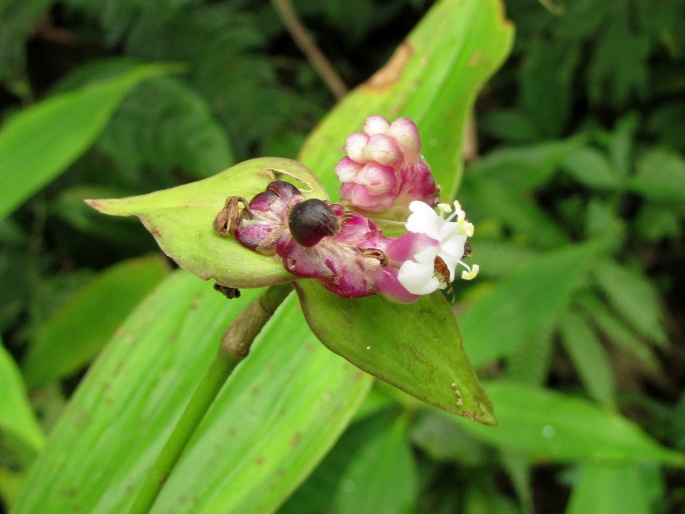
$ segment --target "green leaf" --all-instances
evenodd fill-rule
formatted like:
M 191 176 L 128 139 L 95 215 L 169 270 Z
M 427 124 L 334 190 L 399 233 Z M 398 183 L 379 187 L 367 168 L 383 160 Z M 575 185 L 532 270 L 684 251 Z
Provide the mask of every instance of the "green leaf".
M 565 158 L 562 165 L 566 172 L 582 184 L 591 188 L 598 189 L 616 189 L 619 185 L 621 181 L 621 175 L 611 167 L 611 164 L 605 155 L 596 149 L 589 147 L 583 147 L 577 149 Z
M 636 175 L 632 177 L 628 184 L 631 190 L 649 199 L 676 202 L 682 202 L 685 198 L 685 162 L 678 154 L 662 149 L 653 149 L 644 155 L 638 162 Z
M 411 448 L 405 438 L 407 419 L 400 417 L 389 427 L 376 433 L 374 437 L 359 448 L 342 476 L 334 502 L 333 513 L 341 514 L 409 513 L 414 511 L 414 505 L 418 491 L 418 473 Z
M 124 261 L 104 271 L 82 288 L 57 312 L 42 326 L 23 363 L 23 371 L 28 387 L 35 388 L 57 379 L 70 375 L 94 358 L 134 307 L 163 279 L 168 269 L 165 261 L 157 257 Z
M 492 405 L 482 389 L 461 345 L 459 329 L 451 309 L 440 293 L 425 296 L 415 303 L 408 305 L 392 303 L 379 296 L 356 299 L 346 299 L 333 294 L 312 280 L 301 280 L 295 284 L 308 323 L 320 341 L 332 351 L 342 356 L 363 370 L 403 390 L 419 399 L 453 413 L 460 414 L 485 424 L 495 424 Z
M 246 289 L 241 298 L 229 301 L 192 275 L 181 272 L 171 275 L 127 320 L 85 378 L 52 433 L 50 441 L 32 469 L 14 513 L 64 513 L 76 506 L 84 512 L 114 513 L 127 512 L 143 476 L 157 456 L 193 392 L 212 361 L 225 327 L 259 291 Z M 167 483 L 154 509 L 167 510 L 162 504 L 182 505 L 184 499 L 197 505 L 200 512 L 251 512 L 243 507 L 232 511 L 229 503 L 247 505 L 255 512 L 271 511 L 294 489 L 341 432 L 368 390 L 372 379 L 316 343 L 299 312 L 294 296 L 276 314 L 256 342 L 249 358 L 238 368 L 209 411 Z M 227 480 L 232 484 L 211 488 L 214 483 Z M 199 484 L 213 492 L 205 495 Z M 215 509 L 210 508 L 217 500 L 222 505 Z M 198 457 L 204 464 L 194 467 Z
M 572 293 L 584 277 L 599 248 L 598 242 L 592 242 L 556 251 L 538 257 L 495 285 L 486 294 L 475 301 L 459 319 L 466 351 L 474 365 L 479 366 L 511 354 L 528 339 L 534 336 L 537 330 L 555 318 L 566 306 Z
M 512 193 L 511 187 L 493 178 L 486 178 L 479 174 L 468 173 L 459 196 L 468 213 L 478 212 L 483 216 L 493 217 L 505 225 L 521 233 L 526 239 L 542 249 L 550 249 L 569 244 L 569 238 L 564 229 L 549 215 L 532 201 L 520 194 Z
M 659 462 L 665 464 L 681 466 L 685 465 L 685 456 L 681 453 L 661 446 L 642 431 L 639 426 L 616 413 L 596 406 L 588 401 L 548 390 L 507 381 L 484 383 L 485 388 L 497 408 L 499 426 L 493 428 L 471 423 L 462 423 L 460 419 L 453 418 L 462 427 L 482 440 L 499 448 L 528 451 L 537 459 L 560 462 L 585 461 L 605 463 L 614 462 Z
M 612 344 L 625 350 L 631 353 L 638 358 L 644 363 L 649 366 L 650 370 L 657 372 L 660 368 L 660 364 L 657 358 L 646 341 L 641 340 L 636 333 L 611 311 L 603 301 L 595 295 L 590 295 L 580 300 L 580 306 L 584 311 L 586 316 L 590 317 L 597 328 L 608 340 Z
M 644 484 L 636 464 L 613 465 L 609 464 L 587 464 L 582 467 L 580 478 L 573 488 L 571 498 L 565 513 L 570 514 L 586 514 L 590 512 L 600 512 L 604 514 L 648 514 L 653 512 L 649 504 Z
M 44 445 L 44 435 L 36 419 L 28 399 L 25 387 L 20 373 L 13 359 L 0 340 L 0 392 L 0 430 L 22 441 L 32 450 L 36 452 Z
M 204 279 L 214 279 L 221 284 L 232 287 L 258 287 L 293 280 L 294 276 L 287 272 L 280 261 L 256 253 L 243 247 L 233 237 L 222 237 L 213 230 L 213 223 L 216 216 L 224 206 L 227 196 L 241 196 L 250 199 L 278 177 L 284 180 L 294 181 L 306 198 L 326 198 L 325 193 L 316 178 L 307 168 L 295 161 L 281 158 L 260 158 L 246 161 L 204 180 L 145 195 L 121 199 L 86 201 L 94 208 L 106 214 L 121 216 L 137 215 L 155 238 L 163 251 L 182 267 Z
M 157 513 L 182 510 L 185 502 L 190 502 L 197 513 L 256 513 L 271 512 L 293 492 L 328 450 L 354 414 L 371 385 L 371 378 L 319 345 L 307 327 L 295 297 L 290 297 L 279 309 L 257 340 L 250 355 L 233 374 L 207 413 L 168 479 L 151 511 Z
M 173 71 L 173 67 L 166 65 L 147 65 L 115 78 L 97 83 L 73 92 L 66 93 L 47 99 L 36 105 L 26 109 L 8 120 L 0 131 L 0 179 L 3 184 L 3 194 L 0 198 L 0 217 L 6 216 L 32 195 L 60 174 L 94 141 L 125 95 L 134 85 L 152 76 Z
M 570 311 L 561 317 L 560 323 L 561 341 L 582 380 L 591 396 L 608 407 L 614 406 L 615 398 L 615 384 L 613 371 L 610 365 L 609 357 L 592 329 L 583 317 Z
M 562 162 L 583 143 L 586 138 L 582 135 L 564 140 L 540 143 L 518 147 L 508 147 L 496 149 L 474 163 L 469 169 L 469 173 L 479 174 L 477 178 L 484 177 L 496 181 L 509 189 L 509 194 L 522 192 L 539 187 L 548 182 Z
M 618 313 L 620 313 L 628 324 L 635 328 L 637 332 L 647 339 L 661 346 L 665 345 L 668 339 L 663 325 L 659 301 L 659 296 L 653 284 L 639 271 L 627 269 L 612 261 L 605 261 L 598 264 L 593 270 L 594 279 Z
M 507 363 L 507 378 L 524 384 L 540 386 L 544 384 L 549 374 L 554 350 L 554 322 L 549 322 L 540 327 L 510 354 Z
M 206 178 L 234 164 L 235 160 L 225 132 L 212 116 L 209 106 L 203 97 L 174 77 L 157 77 L 135 88 L 122 103 L 98 141 L 97 146 L 124 167 L 138 170 L 145 164 L 160 172 L 180 168 L 198 178 Z
M 418 125 L 423 144 L 422 152 L 432 168 L 436 180 L 442 187 L 442 197 L 450 198 L 454 196 L 461 179 L 463 138 L 467 117 L 481 87 L 500 65 L 509 53 L 513 38 L 513 26 L 503 19 L 502 5 L 494 0 L 446 0 L 436 4 L 421 21 L 384 67 L 342 100 L 309 137 L 300 153 L 300 160 L 318 172 L 331 197 L 340 186 L 332 170 L 343 155 L 339 152 L 348 134 L 359 131 L 366 116 L 379 113 L 391 119 L 407 115 Z

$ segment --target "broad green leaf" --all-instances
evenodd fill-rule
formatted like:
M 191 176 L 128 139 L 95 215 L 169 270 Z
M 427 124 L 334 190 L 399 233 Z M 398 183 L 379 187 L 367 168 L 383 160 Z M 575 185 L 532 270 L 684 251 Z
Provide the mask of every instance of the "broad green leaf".
M 100 82 L 81 89 L 49 98 L 32 107 L 26 109 L 8 120 L 0 131 L 0 179 L 3 185 L 3 193 L 0 197 L 0 217 L 4 217 L 62 172 L 95 140 L 127 92 L 136 84 L 150 77 L 174 70 L 170 65 L 147 65 L 115 78 Z
M 637 465 L 633 463 L 625 464 L 587 464 L 582 467 L 579 481 L 574 485 L 570 501 L 565 514 L 586 514 L 592 512 L 596 512 L 604 514 L 649 514 L 654 511 L 650 508 L 644 484 Z
M 292 295 L 281 307 L 259 337 L 250 355 L 232 376 L 207 413 L 170 476 L 152 509 L 151 513 L 183 512 L 190 502 L 195 513 L 231 513 L 242 514 L 271 512 L 292 493 L 329 449 L 350 420 L 370 387 L 371 378 L 320 345 L 307 327 L 296 299 Z
M 685 465 L 685 455 L 661 446 L 642 431 L 640 427 L 627 419 L 612 411 L 601 408 L 583 399 L 509 381 L 484 383 L 486 391 L 497 407 L 499 425 L 495 429 L 472 423 L 459 423 L 462 427 L 482 440 L 499 448 L 513 449 L 531 452 L 536 459 L 562 462 L 585 461 L 604 463 L 615 462 L 656 462 L 680 466 Z M 462 422 L 456 417 L 454 422 Z
M 321 462 L 302 485 L 287 500 L 278 510 L 278 514 L 295 514 L 329 512 L 342 478 L 349 464 L 355 457 L 358 451 L 381 432 L 389 429 L 396 418 L 399 411 L 396 404 L 391 404 L 385 409 L 360 421 L 353 421 Z M 378 389 L 373 387 L 362 404 L 360 411 Z
M 599 151 L 591 147 L 582 147 L 574 151 L 563 160 L 563 167 L 571 176 L 582 184 L 595 189 L 616 189 L 621 183 L 621 177 L 620 173 L 613 169 L 607 157 Z
M 43 325 L 31 346 L 22 367 L 28 387 L 35 388 L 57 379 L 70 375 L 92 360 L 112 336 L 116 329 L 134 308 L 166 275 L 168 268 L 162 259 L 158 257 L 124 261 L 104 271 L 82 288 L 56 313 Z
M 245 290 L 241 298 L 229 301 L 206 284 L 187 273 L 179 272 L 169 277 L 127 320 L 81 384 L 32 471 L 14 513 L 64 513 L 77 506 L 84 512 L 124 513 L 130 505 L 143 476 L 160 451 L 189 398 L 211 362 L 225 327 L 259 291 Z M 248 512 L 242 508 L 232 511 L 229 504 L 245 502 L 258 512 L 270 511 L 290 493 L 327 450 L 353 414 L 369 387 L 372 379 L 318 345 L 302 320 L 297 320 L 297 303 L 293 297 L 276 315 L 258 339 L 248 359 L 237 370 L 202 423 L 178 465 L 182 472 L 169 478 L 171 484 L 196 482 L 184 492 L 168 483 L 158 501 L 183 506 L 184 498 L 207 512 Z M 235 487 L 215 487 L 206 497 L 197 490 L 197 482 L 208 484 L 224 481 L 231 470 Z M 198 457 L 204 462 L 201 468 L 184 466 Z M 260 496 L 268 507 L 255 501 Z M 216 500 L 223 506 L 211 509 Z
M 592 397 L 608 407 L 613 407 L 615 403 L 615 381 L 608 355 L 597 336 L 584 318 L 573 312 L 567 312 L 560 318 L 560 325 L 561 341 L 581 379 Z
M 665 345 L 668 339 L 663 324 L 659 302 L 659 295 L 653 284 L 643 274 L 636 270 L 630 270 L 612 261 L 602 261 L 593 270 L 593 275 L 596 282 L 614 307 L 628 324 L 635 328 L 637 332 L 647 339 L 659 345 Z
M 636 193 L 654 200 L 681 202 L 685 199 L 685 160 L 677 154 L 663 149 L 653 149 L 644 155 L 638 162 L 637 173 L 629 182 L 630 189 Z
M 316 178 L 307 168 L 293 160 L 280 158 L 259 158 L 246 161 L 204 180 L 145 195 L 113 200 L 87 200 L 91 206 L 106 214 L 121 216 L 137 215 L 155 238 L 163 251 L 182 267 L 204 279 L 214 279 L 221 284 L 233 287 L 258 287 L 293 280 L 293 276 L 286 271 L 279 260 L 264 256 L 243 247 L 233 237 L 222 237 L 213 230 L 214 219 L 224 206 L 227 196 L 242 196 L 249 200 L 277 178 L 292 182 L 300 189 L 305 197 L 326 198 L 325 193 Z
M 483 296 L 475 300 L 459 319 L 466 351 L 474 365 L 479 366 L 511 354 L 540 328 L 555 318 L 566 306 L 573 291 L 583 279 L 599 248 L 596 242 L 586 244 L 555 251 L 538 257 L 495 285 Z
M 36 419 L 28 399 L 26 391 L 21 375 L 13 358 L 0 341 L 0 392 L 0 431 L 8 433 L 13 437 L 19 439 L 36 452 L 41 448 L 44 442 L 44 435 Z
M 134 312 L 124 323 L 81 383 L 50 435 L 49 439 L 27 477 L 26 484 L 15 507 L 15 514 L 61 514 L 78 508 L 84 512 L 113 513 L 125 512 L 132 502 L 135 489 L 160 451 L 189 399 L 213 359 L 225 327 L 259 292 L 245 290 L 241 298 L 229 301 L 205 283 L 190 274 L 178 272 L 169 276 Z
M 376 433 L 374 437 L 357 450 L 341 478 L 334 502 L 333 513 L 341 514 L 409 513 L 414 511 L 414 505 L 418 491 L 418 473 L 411 448 L 405 437 L 407 422 L 406 418 L 400 417 L 390 426 Z
M 380 114 L 392 119 L 403 116 L 411 117 L 419 127 L 423 145 L 422 152 L 429 163 L 445 199 L 453 197 L 460 181 L 462 170 L 462 142 L 468 114 L 481 87 L 500 65 L 509 53 L 513 38 L 513 26 L 503 18 L 502 5 L 495 0 L 443 0 L 434 6 L 398 49 L 388 63 L 365 83 L 343 99 L 310 136 L 303 147 L 299 159 L 317 172 L 332 197 L 337 191 L 339 184 L 332 170 L 342 155 L 340 151 L 348 135 L 359 131 L 366 116 Z
M 446 410 L 486 424 L 496 424 L 492 405 L 483 390 L 463 350 L 458 326 L 449 305 L 440 293 L 425 296 L 415 303 L 407 305 L 390 302 L 379 296 L 356 299 L 344 299 L 328 291 L 313 280 L 302 280 L 295 284 L 308 324 L 322 343 L 363 370 L 403 390 L 419 399 Z

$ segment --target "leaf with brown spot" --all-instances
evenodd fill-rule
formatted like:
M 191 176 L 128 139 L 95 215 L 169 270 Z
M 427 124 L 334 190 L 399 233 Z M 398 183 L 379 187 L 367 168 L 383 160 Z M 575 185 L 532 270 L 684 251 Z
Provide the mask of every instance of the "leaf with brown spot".
M 295 285 L 308 323 L 321 342 L 334 352 L 342 356 L 363 370 L 403 390 L 419 399 L 448 411 L 491 425 L 496 424 L 492 404 L 478 381 L 476 374 L 463 351 L 458 325 L 448 304 L 440 293 L 424 296 L 414 304 L 406 305 L 389 302 L 378 296 L 359 299 L 344 299 L 328 291 L 313 280 L 300 280 Z

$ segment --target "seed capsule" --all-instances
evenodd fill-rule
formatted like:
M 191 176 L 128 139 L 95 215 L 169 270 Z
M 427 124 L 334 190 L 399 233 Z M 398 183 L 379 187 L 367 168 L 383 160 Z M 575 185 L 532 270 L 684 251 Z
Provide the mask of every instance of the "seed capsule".
M 302 202 L 292 207 L 289 217 L 289 225 L 290 231 L 294 239 L 302 246 L 309 247 L 316 245 L 323 237 L 335 235 L 341 229 L 337 218 L 326 203 L 318 199 L 311 199 Z

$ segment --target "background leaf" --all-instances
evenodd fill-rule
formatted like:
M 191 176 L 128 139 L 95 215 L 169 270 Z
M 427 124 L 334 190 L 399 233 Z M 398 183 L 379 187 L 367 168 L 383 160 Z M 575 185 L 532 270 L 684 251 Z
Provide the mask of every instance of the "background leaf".
M 579 481 L 575 486 L 567 509 L 565 514 L 584 514 L 590 512 L 600 512 L 604 514 L 647 514 L 653 511 L 650 507 L 638 466 L 634 464 L 615 465 L 599 464 L 587 464 L 582 467 Z
M 586 461 L 602 463 L 631 462 L 657 462 L 678 466 L 685 465 L 685 455 L 661 446 L 642 431 L 637 425 L 615 413 L 598 407 L 582 399 L 508 381 L 500 381 L 483 384 L 497 408 L 499 424 L 495 429 L 471 423 L 460 423 L 464 428 L 482 440 L 497 447 L 529 451 L 535 458 L 560 462 L 577 461 Z
M 0 198 L 0 217 L 7 215 L 34 193 L 57 176 L 93 142 L 129 89 L 142 80 L 172 70 L 171 66 L 147 65 L 118 77 L 86 87 L 81 90 L 63 94 L 46 100 L 16 115 L 6 122 L 0 132 L 0 177 L 3 182 L 3 194 Z
M 16 364 L 0 340 L 0 389 L 2 393 L 0 397 L 0 430 L 24 442 L 33 452 L 37 452 L 43 446 L 44 440 L 43 432 L 38 423 L 29 402 L 24 384 Z
M 44 324 L 29 351 L 23 364 L 23 371 L 28 387 L 35 388 L 73 373 L 93 359 L 136 305 L 163 279 L 168 270 L 166 262 L 158 257 L 124 261 L 104 271 L 71 297 L 69 301 Z
M 464 339 L 464 347 L 470 359 L 476 366 L 488 363 L 513 352 L 539 329 L 558 315 L 567 303 L 571 294 L 583 278 L 594 259 L 599 247 L 595 242 L 550 253 L 537 258 L 497 284 L 483 296 L 472 303 L 460 319 L 460 325 Z
M 348 465 L 341 479 L 334 501 L 333 511 L 337 514 L 374 514 L 382 512 L 395 513 L 407 513 L 414 512 L 414 506 L 418 492 L 418 472 L 410 446 L 404 436 L 407 423 L 405 418 L 398 418 L 392 425 L 376 432 L 373 438 L 367 441 L 355 452 L 355 456 Z

